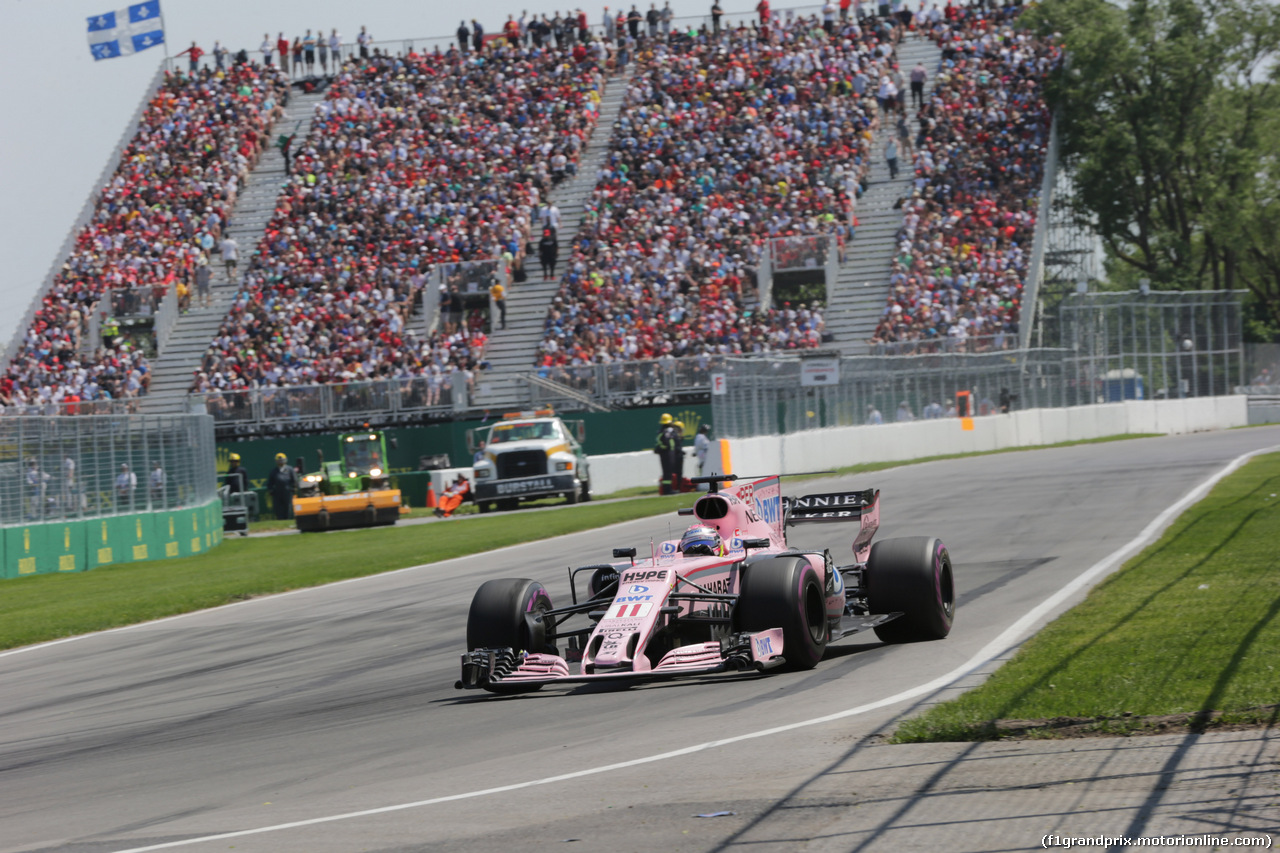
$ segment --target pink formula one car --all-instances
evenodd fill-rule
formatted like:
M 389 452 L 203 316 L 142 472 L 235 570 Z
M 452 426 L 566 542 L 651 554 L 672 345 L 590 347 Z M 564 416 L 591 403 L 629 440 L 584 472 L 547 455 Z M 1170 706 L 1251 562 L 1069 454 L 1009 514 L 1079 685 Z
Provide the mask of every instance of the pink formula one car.
M 936 538 L 918 537 L 871 543 L 879 523 L 879 491 L 872 489 L 784 499 L 777 476 L 738 483 L 735 476 L 694 479 L 711 485 L 691 509 L 678 510 L 694 522 L 680 539 L 661 542 L 648 560 L 636 562 L 636 548 L 614 548 L 614 557 L 630 562 L 587 566 L 570 570 L 572 605 L 556 608 L 541 584 L 524 578 L 486 581 L 472 598 L 459 688 L 480 688 L 496 693 L 526 692 L 553 683 L 661 679 L 731 671 L 812 668 L 822 659 L 827 643 L 871 627 L 886 642 L 940 639 L 949 635 L 954 609 L 952 566 L 947 549 Z M 800 551 L 786 545 L 786 526 L 822 522 L 854 522 L 859 526 L 853 542 L 854 563 L 837 567 L 829 551 Z M 578 596 L 578 575 L 590 573 L 584 596 Z M 590 621 L 581 628 L 570 627 L 574 618 Z

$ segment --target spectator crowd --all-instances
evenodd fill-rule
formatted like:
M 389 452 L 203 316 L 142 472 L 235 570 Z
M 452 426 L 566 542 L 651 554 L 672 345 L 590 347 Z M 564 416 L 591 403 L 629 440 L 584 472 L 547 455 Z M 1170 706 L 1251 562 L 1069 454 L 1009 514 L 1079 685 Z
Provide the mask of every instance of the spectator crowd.
M 460 51 L 353 59 L 343 65 L 318 109 L 311 132 L 294 156 L 289 181 L 228 316 L 195 378 L 195 391 L 428 376 L 437 380 L 460 370 L 469 375 L 482 363 L 485 337 L 480 323 L 449 307 L 458 283 L 447 285 L 445 294 L 423 293 L 430 270 L 437 265 L 503 257 L 520 266 L 532 235 L 535 211 L 562 173 L 571 172 L 594 126 L 604 79 L 602 56 L 502 41 L 492 42 L 482 54 Z M 446 308 L 439 329 L 429 337 L 408 326 L 415 303 L 444 295 Z
M 106 290 L 176 289 L 207 304 L 212 253 L 220 244 L 228 275 L 243 275 L 231 308 L 192 379 L 195 392 L 390 378 L 422 382 L 427 401 L 485 366 L 485 319 L 465 297 L 475 276 L 493 278 L 492 266 L 468 271 L 467 262 L 498 260 L 521 275 L 536 255 L 546 277 L 555 277 L 560 240 L 568 254 L 534 360 L 550 376 L 591 364 L 794 350 L 820 346 L 825 323 L 819 303 L 763 308 L 756 278 L 766 252 L 796 268 L 822 265 L 828 239 L 846 251 L 876 140 L 914 169 L 884 312 L 872 342 L 887 346 L 1000 347 L 1015 340 L 1049 132 L 1041 82 L 1060 57 L 1058 45 L 1017 30 L 1018 7 L 951 6 L 916 16 L 913 26 L 940 45 L 944 58 L 930 94 L 912 71 L 910 100 L 893 51 L 912 15 L 865 18 L 831 2 L 817 16 L 771 15 L 766 1 L 750 24 L 672 30 L 670 7 L 608 16 L 605 39 L 594 38 L 583 14 L 509 18 L 496 39 L 473 20 L 458 27 L 457 46 L 394 57 L 378 51 L 364 29 L 351 47 L 334 31 L 292 39 L 264 37 L 262 65 L 215 46 L 209 66 L 193 44 L 189 74 L 167 74 L 0 382 L 0 405 L 22 407 L 136 397 L 147 391 L 150 369 L 140 347 L 84 340 L 95 304 Z M 286 150 L 287 177 L 264 235 L 240 271 L 222 236 L 239 190 L 259 159 L 288 97 L 289 76 L 318 69 L 330 78 L 309 134 Z M 596 123 L 606 76 L 634 62 L 622 109 L 580 223 L 561 223 L 549 195 L 577 166 Z M 441 307 L 441 323 L 429 334 L 410 323 L 416 305 Z M 439 292 L 426 292 L 436 267 L 451 270 Z M 909 107 L 920 129 L 913 142 L 906 127 Z
M 636 70 L 598 182 L 573 245 L 569 267 L 548 314 L 538 362 L 544 368 L 621 360 L 772 351 L 814 347 L 820 344 L 824 322 L 817 304 L 762 311 L 754 277 L 771 238 L 848 237 L 854 192 L 865 183 L 873 135 L 881 124 L 880 109 L 868 93 L 868 82 L 884 75 L 892 63 L 892 30 L 888 27 L 791 15 L 775 20 L 762 13 L 760 23 L 718 31 L 672 32 L 639 44 Z M 801 255 L 813 241 L 795 239 Z
M 1027 275 L 1049 133 L 1049 113 L 1043 98 L 1043 80 L 1061 58 L 1059 45 L 1016 28 L 1020 7 L 949 6 L 929 23 L 929 34 L 942 49 L 942 63 L 933 91 L 917 114 L 919 129 L 914 154 L 915 177 L 910 198 L 905 203 L 897 256 L 893 261 L 888 302 L 871 341 L 889 351 L 928 349 L 975 351 L 1016 346 L 1024 284 Z

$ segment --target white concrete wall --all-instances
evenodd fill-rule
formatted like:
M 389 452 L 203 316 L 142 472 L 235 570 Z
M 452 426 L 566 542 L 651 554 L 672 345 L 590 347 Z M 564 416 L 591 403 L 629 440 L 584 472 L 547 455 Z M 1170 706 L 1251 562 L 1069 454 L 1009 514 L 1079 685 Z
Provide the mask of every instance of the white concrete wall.
M 973 418 L 974 430 L 963 431 L 959 418 L 813 430 L 787 435 L 730 440 L 732 471 L 744 474 L 796 473 L 823 470 L 876 461 L 905 461 L 925 457 L 1058 443 L 1134 433 L 1178 434 L 1248 425 L 1247 397 L 1242 395 L 1184 400 L 1134 401 L 1058 409 L 1042 409 Z M 625 489 L 657 484 L 661 474 L 657 456 L 651 451 L 591 456 L 592 493 L 602 495 Z M 686 476 L 696 474 L 691 457 L 686 464 Z

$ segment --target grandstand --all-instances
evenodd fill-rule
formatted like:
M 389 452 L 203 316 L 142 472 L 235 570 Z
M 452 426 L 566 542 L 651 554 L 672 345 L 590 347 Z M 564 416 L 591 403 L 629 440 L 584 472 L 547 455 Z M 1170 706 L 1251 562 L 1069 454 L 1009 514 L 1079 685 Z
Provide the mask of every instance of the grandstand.
M 167 346 L 153 362 L 149 394 L 140 400 L 141 411 L 155 414 L 185 411 L 192 382 L 192 369 L 203 357 L 222 322 L 239 287 L 238 279 L 228 275 L 223 264 L 211 257 L 210 307 L 204 309 L 193 302 L 189 311 L 178 320 L 170 335 Z M 239 194 L 227 228 L 228 233 L 235 238 L 245 257 L 258 241 L 273 212 L 285 174 L 282 152 L 274 145 L 267 150 Z M 294 91 L 276 127 L 292 132 L 295 127 L 301 139 L 309 133 L 315 106 L 324 94 Z
M 185 218 L 157 257 L 127 241 L 138 221 L 112 219 L 112 187 L 98 201 L 101 222 L 118 229 L 114 278 L 73 254 L 68 268 L 90 281 L 58 281 L 11 362 L 1 402 L 58 404 L 71 392 L 83 402 L 86 376 L 154 414 L 183 410 L 188 392 L 236 394 L 286 386 L 340 385 L 385 380 L 434 388 L 407 406 L 427 417 L 514 406 L 548 397 L 601 406 L 585 377 L 603 363 L 653 360 L 652 376 L 706 376 L 707 358 L 819 347 L 860 355 L 871 343 L 919 348 L 963 324 L 968 338 L 1014 341 L 1030 246 L 1047 124 L 1037 82 L 1057 56 L 1013 31 L 1014 7 L 990 12 L 948 7 L 947 18 L 925 22 L 928 38 L 878 22 L 848 23 L 828 37 L 817 18 L 777 15 L 769 31 L 729 26 L 719 38 L 685 32 L 633 45 L 635 60 L 619 70 L 616 51 L 488 46 L 490 62 L 479 68 L 451 52 L 350 59 L 326 91 L 283 93 L 283 83 L 251 63 L 241 73 L 264 79 L 246 94 L 254 115 L 211 110 L 203 130 L 225 145 L 205 168 L 236 173 L 219 184 L 220 206 Z M 193 306 L 173 324 L 158 355 L 84 348 L 91 302 L 110 285 L 193 286 L 201 250 L 212 273 L 210 307 Z M 508 284 L 506 329 L 469 307 L 461 323 L 440 312 L 433 268 L 458 261 L 524 266 L 529 280 Z M 791 306 L 771 292 L 767 257 L 775 241 L 814 239 L 841 256 L 820 305 Z M 905 75 L 919 62 L 930 72 L 914 164 L 904 151 L 902 174 L 891 181 L 882 152 L 897 126 L 878 97 L 886 80 L 895 79 L 905 100 Z M 545 282 L 536 270 L 539 213 L 550 201 L 559 209 L 558 277 Z M 233 279 L 201 235 L 226 233 L 240 244 L 240 265 Z M 168 139 L 173 119 L 152 109 L 138 118 L 136 140 Z M 270 140 L 296 130 L 292 171 Z M 231 85 L 174 77 L 165 87 Z M 697 356 L 697 368 L 682 372 L 665 361 Z M 557 156 L 568 165 L 564 181 L 551 179 Z M 989 174 L 1013 165 L 1012 181 Z

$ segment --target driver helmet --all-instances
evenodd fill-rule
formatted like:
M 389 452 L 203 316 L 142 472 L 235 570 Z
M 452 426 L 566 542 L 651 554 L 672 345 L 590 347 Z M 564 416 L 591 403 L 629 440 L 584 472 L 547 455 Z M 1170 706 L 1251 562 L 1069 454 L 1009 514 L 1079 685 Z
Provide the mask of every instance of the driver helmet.
M 721 536 L 715 528 L 702 524 L 692 526 L 683 534 L 680 545 L 680 551 L 686 556 L 721 556 L 726 553 L 723 544 Z

